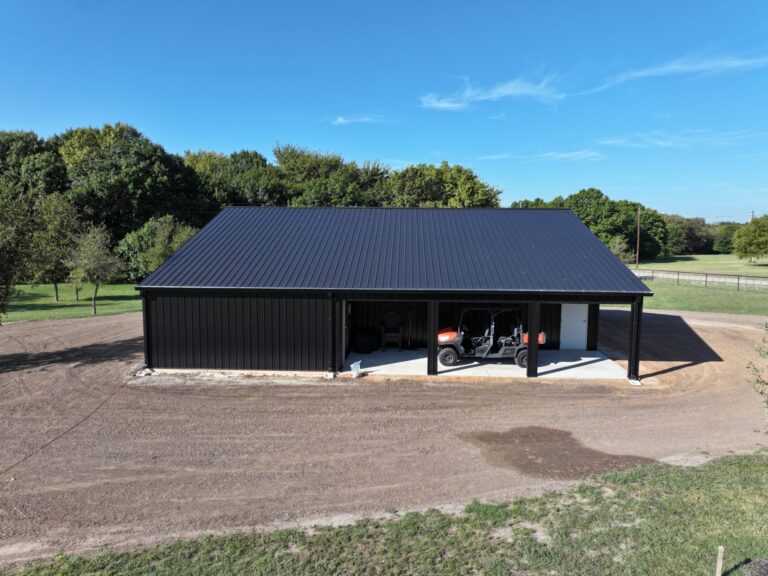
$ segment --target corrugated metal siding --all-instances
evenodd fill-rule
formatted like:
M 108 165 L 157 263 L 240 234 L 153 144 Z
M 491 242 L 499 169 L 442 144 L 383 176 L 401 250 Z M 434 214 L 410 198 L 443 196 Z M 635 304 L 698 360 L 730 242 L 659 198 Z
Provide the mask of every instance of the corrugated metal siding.
M 232 288 L 313 290 L 422 291 L 647 294 L 651 291 L 584 226 L 572 212 L 565 210 L 302 208 L 268 207 L 234 207 L 225 209 L 172 257 L 140 284 L 140 288 L 155 287 Z
M 147 319 L 148 363 L 153 368 L 276 370 L 327 370 L 331 363 L 333 349 L 332 304 L 328 298 L 288 296 L 279 297 L 231 294 L 184 294 L 148 294 L 145 298 L 145 314 Z

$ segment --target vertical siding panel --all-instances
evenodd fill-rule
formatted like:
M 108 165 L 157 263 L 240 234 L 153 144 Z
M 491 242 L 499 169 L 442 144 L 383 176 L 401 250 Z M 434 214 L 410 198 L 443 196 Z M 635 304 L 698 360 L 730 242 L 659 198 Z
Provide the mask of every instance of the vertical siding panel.
M 162 367 L 165 360 L 160 351 L 160 340 L 163 336 L 162 316 L 159 313 L 160 307 L 159 298 L 153 296 L 151 299 L 150 309 L 152 314 L 150 322 L 150 329 L 152 334 L 151 341 L 153 363 L 155 367 Z
M 257 344 L 260 363 L 263 369 L 269 370 L 273 369 L 274 365 L 272 357 L 272 341 L 266 341 L 265 337 L 266 323 L 266 307 L 265 298 L 258 298 L 258 321 L 257 325 L 258 331 L 258 340 Z
M 211 321 L 211 299 L 208 295 L 202 299 L 201 306 L 201 310 L 200 325 L 202 344 L 204 348 L 201 358 L 205 366 L 213 366 L 213 331 Z
M 333 302 L 326 296 L 272 296 L 229 294 L 171 294 L 150 297 L 148 309 L 149 319 L 149 343 L 153 366 L 161 368 L 325 370 L 332 360 L 332 346 L 337 337 L 332 322 Z
M 222 302 L 220 297 L 212 297 L 213 308 L 211 320 L 214 328 L 214 335 L 215 341 L 213 349 L 214 353 L 214 358 L 213 367 L 220 368 L 223 366 L 221 359 L 222 359 L 222 343 L 221 326 Z
M 291 297 L 285 298 L 285 314 L 284 337 L 284 347 L 283 351 L 284 359 L 284 366 L 286 370 L 292 363 L 291 358 L 292 354 L 290 350 L 292 337 L 293 319 L 293 310 L 295 303 L 295 298 Z
M 306 370 L 310 369 L 311 362 L 309 357 L 310 347 L 310 336 L 308 333 L 308 323 L 310 315 L 310 306 L 308 298 L 301 298 L 301 325 L 299 331 L 301 363 L 301 369 Z
M 279 337 L 278 366 L 280 370 L 284 370 L 286 366 L 287 360 L 286 350 L 287 346 L 286 330 L 287 324 L 287 313 L 288 303 L 286 298 L 280 298 L 278 326 L 280 335 Z
M 156 297 L 157 317 L 157 322 L 156 322 L 158 331 L 157 344 L 157 356 L 158 360 L 162 357 L 162 364 L 158 364 L 158 367 L 170 367 L 170 363 L 168 358 L 166 345 L 165 343 L 166 339 L 170 337 L 169 329 L 165 315 L 165 299 L 161 296 Z
M 234 324 L 232 310 L 232 297 L 226 296 L 222 298 L 223 312 L 222 317 L 223 361 L 224 369 L 233 369 L 232 345 Z
M 246 355 L 247 351 L 246 346 L 246 326 L 247 324 L 245 316 L 246 300 L 243 296 L 238 296 L 238 320 L 240 328 L 239 356 L 239 363 L 240 369 L 244 369 L 248 367 L 248 363 L 246 359 Z
M 171 302 L 167 297 L 163 299 L 163 319 L 164 325 L 168 328 L 168 332 L 163 339 L 164 351 L 168 359 L 168 364 L 171 368 L 176 367 L 174 363 L 174 344 L 176 336 L 172 320 L 172 315 L 170 310 Z
M 314 365 L 314 352 L 315 348 L 314 344 L 316 341 L 316 303 L 312 300 L 308 300 L 308 305 L 307 316 L 308 320 L 306 328 L 306 333 L 308 341 L 308 345 L 306 353 L 306 364 L 308 369 Z
M 310 369 L 313 369 L 317 361 L 317 353 L 322 347 L 322 341 L 317 329 L 318 323 L 318 308 L 317 301 L 312 302 L 311 310 L 308 312 L 311 318 L 310 332 L 309 332 L 312 343 L 311 349 L 307 352 L 307 364 Z
M 266 362 L 262 351 L 264 348 L 261 339 L 261 330 L 260 326 L 262 322 L 260 312 L 263 302 L 262 298 L 254 297 L 252 304 L 252 348 L 252 353 L 256 359 L 258 369 L 266 369 Z
M 180 366 L 185 367 L 190 366 L 188 355 L 190 336 L 187 327 L 187 315 L 186 304 L 187 298 L 185 296 L 177 298 L 178 303 L 177 310 L 180 335 L 179 344 L 179 362 Z
M 182 336 L 179 326 L 180 319 L 179 318 L 179 297 L 175 297 L 168 300 L 169 320 L 172 326 L 173 333 L 173 337 L 170 343 L 172 348 L 172 360 L 174 368 L 180 368 L 182 364 L 181 365 L 180 351 L 181 347 L 180 342 Z
M 187 358 L 186 359 L 187 366 L 195 367 L 196 363 L 195 359 L 196 355 L 196 339 L 197 335 L 195 330 L 196 324 L 196 318 L 193 312 L 195 304 L 197 300 L 197 296 L 185 296 L 185 304 L 184 308 L 185 312 L 185 329 L 187 333 L 188 343 L 186 351 Z
M 248 369 L 254 369 L 251 354 L 250 340 L 251 324 L 250 309 L 251 297 L 247 295 L 243 300 L 243 315 L 244 335 L 243 350 L 244 366 Z
M 203 320 L 202 320 L 204 309 L 205 297 L 198 297 L 195 299 L 194 314 L 194 329 L 197 336 L 196 362 L 194 368 L 201 368 L 204 364 L 204 359 L 203 355 L 205 346 L 204 343 Z
M 224 298 L 225 312 L 223 318 L 225 322 L 222 331 L 225 341 L 225 369 L 232 369 L 235 367 L 234 360 L 235 341 L 234 334 L 235 327 L 234 316 L 234 304 L 233 299 L 230 295 Z
M 243 369 L 244 342 L 242 314 L 242 299 L 239 295 L 233 298 L 234 308 L 235 341 L 233 348 L 235 356 L 235 361 L 234 366 L 238 369 Z

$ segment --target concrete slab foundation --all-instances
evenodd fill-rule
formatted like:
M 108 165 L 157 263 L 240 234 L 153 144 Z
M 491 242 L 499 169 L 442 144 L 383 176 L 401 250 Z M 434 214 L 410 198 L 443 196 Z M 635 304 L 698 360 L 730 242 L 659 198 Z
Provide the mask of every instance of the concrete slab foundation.
M 600 352 L 577 350 L 540 350 L 539 355 L 539 377 L 545 378 L 626 380 L 626 370 Z M 362 372 L 366 374 L 385 376 L 424 376 L 427 372 L 427 349 L 403 350 L 388 348 L 368 354 L 351 353 L 346 360 L 343 375 L 351 375 L 351 363 L 360 361 Z M 475 361 L 466 361 L 454 366 L 448 367 L 438 364 L 438 375 L 445 377 L 459 376 L 466 377 L 526 378 L 526 371 L 515 365 L 513 361 L 486 360 L 481 362 Z

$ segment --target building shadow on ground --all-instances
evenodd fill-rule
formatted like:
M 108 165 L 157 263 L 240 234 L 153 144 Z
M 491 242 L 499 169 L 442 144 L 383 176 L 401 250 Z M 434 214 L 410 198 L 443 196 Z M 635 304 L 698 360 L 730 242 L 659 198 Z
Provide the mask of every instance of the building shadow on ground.
M 722 362 L 723 360 L 688 324 L 682 317 L 674 313 L 664 314 L 645 312 L 642 319 L 640 357 L 640 361 L 678 362 L 677 365 L 647 374 L 640 374 L 644 378 L 653 377 L 709 362 Z M 609 357 L 620 360 L 626 360 L 628 355 L 630 310 L 601 308 L 600 313 L 599 339 L 600 347 Z
M 116 360 L 125 360 L 143 351 L 143 336 L 106 343 L 96 343 L 67 349 L 34 353 L 20 353 L 0 355 L 0 373 L 4 373 L 28 369 L 58 363 L 63 364 L 80 363 L 85 364 L 98 363 Z

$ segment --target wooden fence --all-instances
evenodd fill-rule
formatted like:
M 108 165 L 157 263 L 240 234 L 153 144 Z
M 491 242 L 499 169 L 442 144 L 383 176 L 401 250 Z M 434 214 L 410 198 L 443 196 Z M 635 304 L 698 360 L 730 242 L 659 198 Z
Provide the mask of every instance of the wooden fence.
M 707 273 L 686 272 L 665 270 L 643 269 L 631 269 L 642 281 L 666 280 L 680 283 L 701 285 L 708 287 L 719 286 L 733 288 L 737 290 L 748 289 L 768 289 L 768 277 L 764 277 Z

